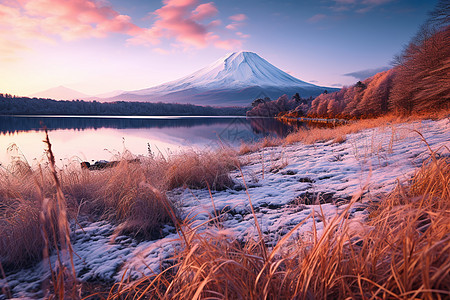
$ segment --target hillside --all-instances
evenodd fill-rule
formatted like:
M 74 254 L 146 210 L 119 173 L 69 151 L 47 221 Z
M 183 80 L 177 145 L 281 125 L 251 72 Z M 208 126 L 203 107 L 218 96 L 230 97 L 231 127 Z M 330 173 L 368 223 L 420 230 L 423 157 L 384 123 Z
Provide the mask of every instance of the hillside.
M 130 101 L 145 101 L 154 102 L 159 101 L 173 103 L 188 103 L 204 105 L 227 106 L 233 105 L 248 106 L 254 99 L 266 97 L 275 99 L 285 94 L 293 94 L 298 93 L 304 97 L 317 96 L 325 90 L 332 91 L 339 90 L 334 88 L 317 86 L 298 79 L 277 68 L 255 53 L 241 51 L 226 56 L 206 67 L 183 78 L 151 88 L 127 92 L 104 100 L 109 101 L 123 100 Z
M 339 117 L 345 118 L 378 116 L 389 112 L 406 115 L 437 112 L 450 109 L 450 48 L 448 44 L 450 37 L 450 26 L 448 18 L 449 5 L 443 10 L 432 13 L 430 18 L 422 27 L 409 44 L 396 59 L 396 64 L 392 69 L 375 75 L 350 87 L 345 87 L 339 91 L 329 94 L 322 94 L 313 101 L 308 115 L 315 117 L 326 117 L 330 118 Z M 441 18 L 446 12 L 447 18 Z

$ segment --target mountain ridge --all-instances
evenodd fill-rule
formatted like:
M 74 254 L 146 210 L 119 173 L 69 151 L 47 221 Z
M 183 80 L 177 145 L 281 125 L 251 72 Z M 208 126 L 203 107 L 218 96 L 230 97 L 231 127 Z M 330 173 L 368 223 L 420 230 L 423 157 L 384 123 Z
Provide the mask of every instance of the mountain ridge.
M 336 88 L 318 86 L 298 79 L 274 66 L 254 52 L 241 51 L 226 55 L 207 66 L 182 78 L 152 87 L 128 92 L 103 100 L 112 101 L 123 100 L 136 101 L 190 103 L 194 104 L 223 106 L 236 105 L 248 105 L 257 98 L 267 97 L 275 99 L 284 94 L 292 95 L 298 93 L 303 97 L 318 96 L 325 90 L 336 92 Z

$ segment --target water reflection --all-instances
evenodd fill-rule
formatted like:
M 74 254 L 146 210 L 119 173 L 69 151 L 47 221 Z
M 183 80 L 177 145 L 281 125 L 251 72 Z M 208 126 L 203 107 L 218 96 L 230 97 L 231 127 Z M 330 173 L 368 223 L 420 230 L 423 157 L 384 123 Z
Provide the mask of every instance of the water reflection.
M 296 124 L 290 125 L 282 123 L 274 119 L 270 118 L 253 118 L 249 119 L 252 129 L 255 134 L 264 134 L 271 133 L 278 137 L 285 137 L 294 130 L 296 130 L 300 127 L 306 127 L 306 124 L 297 122 Z
M 87 129 L 110 128 L 122 129 L 135 128 L 156 128 L 179 127 L 191 127 L 201 125 L 208 125 L 229 123 L 231 119 L 241 118 L 239 117 L 163 117 L 148 117 L 150 118 L 129 116 L 121 117 L 95 117 L 81 116 L 77 117 L 55 116 L 0 116 L 0 132 L 6 133 L 11 132 L 37 130 L 41 130 L 44 124 L 49 130 L 64 129 L 75 129 L 82 130 Z
M 42 157 L 44 146 L 42 142 L 43 136 L 43 124 L 49 129 L 56 157 L 67 159 L 74 157 L 84 160 L 96 160 L 103 159 L 110 160 L 112 155 L 119 153 L 127 149 L 135 154 L 147 154 L 148 143 L 153 151 L 159 151 L 163 153 L 172 152 L 188 147 L 198 148 L 209 147 L 215 147 L 219 144 L 238 146 L 243 141 L 257 140 L 268 135 L 282 137 L 292 131 L 293 127 L 269 118 L 258 119 L 254 118 L 250 119 L 239 117 L 124 117 L 79 117 L 45 116 L 0 116 L 0 162 L 6 162 L 9 156 L 6 152 L 6 148 L 13 143 L 17 144 L 20 149 L 29 160 Z

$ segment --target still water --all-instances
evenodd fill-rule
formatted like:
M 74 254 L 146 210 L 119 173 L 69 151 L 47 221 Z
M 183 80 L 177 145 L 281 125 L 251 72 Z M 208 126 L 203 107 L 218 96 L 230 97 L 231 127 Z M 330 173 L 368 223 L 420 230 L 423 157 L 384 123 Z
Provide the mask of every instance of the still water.
M 4 165 L 8 164 L 13 156 L 23 156 L 31 165 L 44 161 L 46 147 L 43 142 L 44 136 L 43 125 L 48 128 L 53 150 L 59 164 L 71 161 L 82 161 L 113 160 L 126 150 L 136 155 L 147 155 L 149 151 L 165 155 L 188 148 L 198 149 L 218 147 L 220 143 L 236 147 L 243 141 L 248 142 L 257 140 L 267 136 L 285 137 L 293 128 L 270 118 L 220 117 L 178 117 L 92 116 L 0 116 L 0 163 Z

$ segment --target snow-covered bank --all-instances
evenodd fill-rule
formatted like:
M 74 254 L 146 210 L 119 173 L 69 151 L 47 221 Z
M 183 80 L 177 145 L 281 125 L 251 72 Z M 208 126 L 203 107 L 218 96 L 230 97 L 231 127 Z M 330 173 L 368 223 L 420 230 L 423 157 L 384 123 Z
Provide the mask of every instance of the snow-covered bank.
M 268 148 L 242 157 L 249 163 L 241 169 L 248 188 L 249 196 L 255 209 L 259 222 L 268 241 L 274 241 L 303 220 L 307 220 L 298 230 L 298 234 L 307 238 L 314 224 L 319 231 L 323 228 L 323 217 L 331 218 L 343 207 L 350 196 L 363 192 L 365 198 L 372 198 L 392 190 L 398 180 L 403 181 L 409 179 L 413 172 L 430 154 L 424 142 L 415 130 L 421 132 L 433 150 L 440 149 L 448 155 L 443 146 L 449 146 L 450 132 L 450 123 L 448 119 L 437 121 L 426 121 L 365 130 L 356 134 L 348 135 L 346 141 L 340 144 L 333 144 L 329 142 L 307 145 L 299 144 L 283 147 Z M 119 281 L 125 271 L 134 278 L 144 274 L 157 273 L 179 244 L 173 228 L 166 228 L 166 236 L 161 240 L 139 242 L 124 236 L 116 238 L 114 242 L 109 241 L 115 228 L 106 222 L 90 224 L 83 224 L 83 230 L 77 228 L 72 237 L 75 253 L 75 261 L 79 280 Z M 207 190 L 175 190 L 171 195 L 180 201 L 183 217 L 192 219 L 191 225 L 207 222 L 215 215 L 214 208 L 222 215 L 218 218 L 222 227 L 238 238 L 257 235 L 242 176 L 239 170 L 232 173 L 236 188 L 212 193 L 213 202 Z M 45 271 L 46 265 L 42 263 L 34 267 L 7 275 L 8 284 L 2 280 L 2 286 L 9 285 L 15 297 L 44 297 L 41 291 L 41 281 L 47 277 Z M 358 203 L 351 211 L 352 217 L 358 220 L 364 219 L 364 203 Z M 317 214 L 321 209 L 316 205 L 312 205 L 320 192 L 323 196 L 321 208 L 324 212 L 313 219 L 308 217 L 314 209 Z

